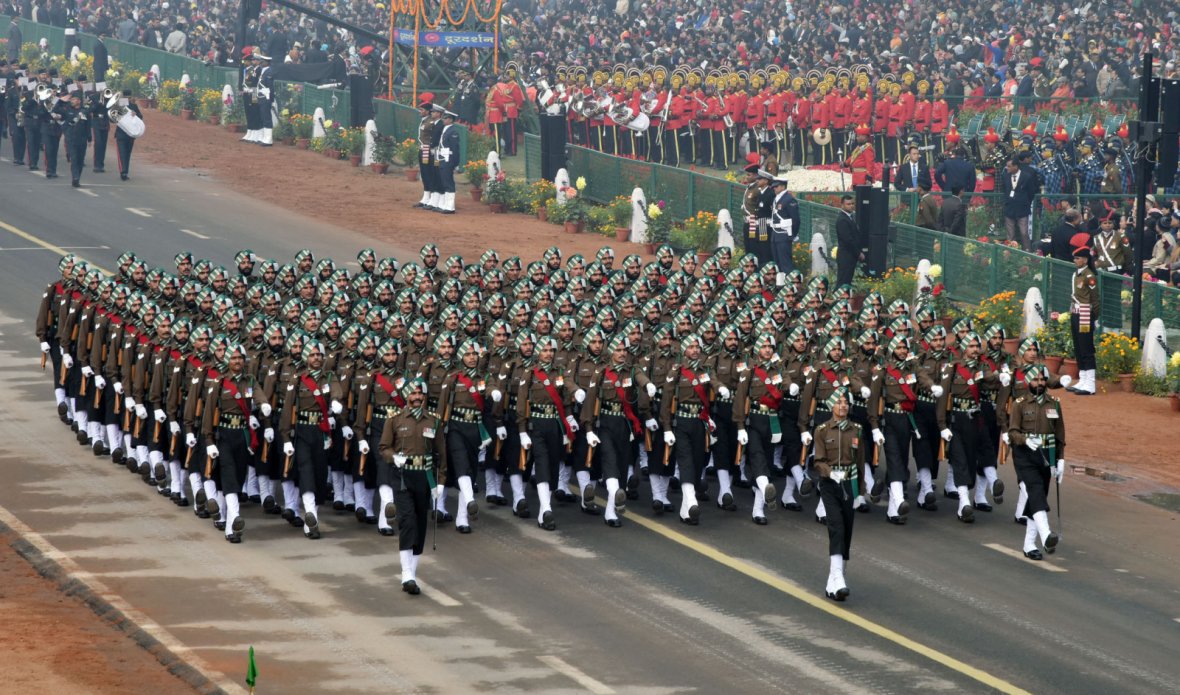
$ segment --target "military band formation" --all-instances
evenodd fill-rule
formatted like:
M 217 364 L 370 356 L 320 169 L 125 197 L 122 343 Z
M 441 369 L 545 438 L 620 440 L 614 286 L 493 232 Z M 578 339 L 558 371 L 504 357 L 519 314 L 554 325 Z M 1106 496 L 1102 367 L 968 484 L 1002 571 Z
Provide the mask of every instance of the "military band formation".
M 617 530 L 631 505 L 644 497 L 653 511 L 694 527 L 720 515 L 746 513 L 756 526 L 783 523 L 774 510 L 811 514 L 828 528 L 830 564 L 826 595 L 841 602 L 850 594 L 844 575 L 855 517 L 883 503 L 889 524 L 907 525 L 914 507 L 933 512 L 940 503 L 936 480 L 963 524 L 988 518 L 1007 492 L 996 468 L 1011 457 L 1020 483 L 1013 518 L 1025 526 L 1024 555 L 1039 561 L 1059 544 L 1047 517 L 1049 481 L 1064 471 L 1065 433 L 1061 404 L 1046 389 L 1071 385 L 1047 374 L 1036 339 L 1026 339 L 1014 357 L 1003 351 L 1004 330 L 961 319 L 948 332 L 932 307 L 869 296 L 854 310 L 848 285 L 830 289 L 826 278 L 787 274 L 749 254 L 736 261 L 722 248 L 702 263 L 661 246 L 650 263 L 603 248 L 591 259 L 551 247 L 533 263 L 487 250 L 474 264 L 426 244 L 415 261 L 403 264 L 365 248 L 357 255 L 358 273 L 302 249 L 289 265 L 241 250 L 230 270 L 182 251 L 168 271 L 125 252 L 111 277 L 68 254 L 41 300 L 36 329 L 44 367 L 51 367 L 57 412 L 90 451 L 126 469 L 239 544 L 246 534 L 242 505 L 253 503 L 317 540 L 345 514 L 400 542 L 403 590 L 417 594 L 416 570 L 430 524 L 451 524 L 463 535 L 477 531 L 481 501 L 553 532 L 564 514 L 586 512 Z
M 39 171 L 43 162 L 45 179 L 58 179 L 59 152 L 64 139 L 72 186 L 79 187 L 86 164 L 88 146 L 93 143 L 92 172 L 105 172 L 106 150 L 113 129 L 120 179 L 126 181 L 130 176 L 130 162 L 135 140 L 144 133 L 142 114 L 127 91 L 120 93 L 108 88 L 105 82 L 89 82 L 85 74 L 62 78 L 54 68 L 33 74 L 25 64 L 14 65 L 0 59 L 0 95 L 4 107 L 0 125 L 0 134 L 7 132 L 12 148 L 12 161 L 15 166 L 27 166 L 30 171 Z

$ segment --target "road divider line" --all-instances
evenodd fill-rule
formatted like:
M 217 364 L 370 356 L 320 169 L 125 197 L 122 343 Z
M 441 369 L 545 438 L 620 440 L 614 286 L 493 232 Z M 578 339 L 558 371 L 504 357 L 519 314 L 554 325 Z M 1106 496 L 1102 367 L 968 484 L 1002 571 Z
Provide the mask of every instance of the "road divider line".
M 1024 689 L 931 647 L 905 636 L 894 630 L 867 619 L 826 599 L 807 591 L 794 582 L 773 574 L 676 531 L 661 523 L 635 515 L 627 515 L 632 522 L 741 574 L 775 589 L 788 596 L 905 649 L 924 657 L 951 670 L 1000 692 L 1012 695 L 1032 695 Z
M 95 198 L 99 197 L 97 193 L 86 188 L 78 188 L 78 192 Z
M 460 607 L 462 603 L 446 594 L 431 587 L 421 581 L 416 580 L 424 595 L 438 603 L 444 607 Z
M 134 214 L 142 217 L 149 218 L 153 215 L 141 209 L 132 207 L 126 207 L 125 210 Z
M 983 546 L 1037 567 L 1046 571 L 1053 572 L 1068 572 L 1068 569 L 1060 567 L 1048 562 L 1040 561 L 1035 561 L 1025 557 L 1023 553 L 997 543 L 982 543 Z
M 42 251 L 49 250 L 42 246 L 33 246 L 29 247 L 0 247 L 0 251 Z M 110 248 L 109 246 L 71 246 L 69 247 L 63 247 L 66 251 L 73 250 L 106 250 Z
M 540 655 L 537 659 L 559 673 L 566 676 L 577 683 L 588 691 L 597 695 L 612 695 L 615 691 L 605 684 L 593 678 L 557 656 L 551 655 Z
M 63 256 L 71 253 L 64 248 L 53 244 L 0 220 L 0 229 L 3 229 L 25 240 Z M 88 261 L 89 265 L 103 273 L 112 276 L 112 272 Z
M 202 234 L 188 229 L 180 229 L 181 232 L 196 238 L 204 240 L 209 240 L 211 237 Z

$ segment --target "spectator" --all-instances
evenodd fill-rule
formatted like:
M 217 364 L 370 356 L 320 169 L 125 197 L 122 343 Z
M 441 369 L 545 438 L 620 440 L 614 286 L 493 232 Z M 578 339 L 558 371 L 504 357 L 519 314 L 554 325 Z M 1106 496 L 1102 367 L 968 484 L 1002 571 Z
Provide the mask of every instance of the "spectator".
M 1056 229 L 1052 231 L 1047 247 L 1042 246 L 1042 252 L 1055 259 L 1072 263 L 1074 246 L 1071 242 L 1072 237 L 1080 232 L 1081 215 L 1076 208 L 1070 208 L 1064 214 Z
M 177 17 L 175 27 L 167 36 L 164 43 L 164 49 L 169 52 L 175 54 L 186 54 L 187 37 L 185 33 L 185 21 L 183 16 Z
M 137 43 L 139 36 L 139 28 L 135 20 L 131 18 L 130 13 L 126 11 L 123 11 L 116 30 L 116 38 L 122 42 L 131 43 Z
M 22 33 L 19 24 L 19 20 L 17 16 L 13 16 L 10 23 L 7 39 L 7 59 L 9 63 L 15 65 L 20 62 L 20 52 L 23 41 Z
M 952 195 L 943 199 L 939 214 L 939 222 L 938 229 L 943 232 L 957 236 L 965 237 L 967 232 L 966 219 L 966 207 L 961 197 L 963 190 L 960 186 L 951 189 Z

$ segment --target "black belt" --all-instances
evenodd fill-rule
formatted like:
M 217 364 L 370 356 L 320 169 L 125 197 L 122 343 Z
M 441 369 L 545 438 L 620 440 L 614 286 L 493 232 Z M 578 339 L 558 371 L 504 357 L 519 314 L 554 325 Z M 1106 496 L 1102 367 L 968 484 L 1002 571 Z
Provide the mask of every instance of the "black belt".
M 297 414 L 296 423 L 302 425 L 319 425 L 322 419 L 322 413 L 318 411 L 302 411 Z
M 530 418 L 555 419 L 559 419 L 559 415 L 556 406 L 549 404 L 530 404 L 528 413 Z
M 417 456 L 409 456 L 401 468 L 404 470 L 427 470 L 433 467 L 432 455 L 419 455 Z
M 246 417 L 241 415 L 232 415 L 222 414 L 219 419 L 218 427 L 226 429 L 242 429 L 246 428 L 248 421 Z
M 478 424 L 481 420 L 481 415 L 479 411 L 474 409 L 461 407 L 453 407 L 449 416 L 451 421 L 462 422 L 473 424 Z

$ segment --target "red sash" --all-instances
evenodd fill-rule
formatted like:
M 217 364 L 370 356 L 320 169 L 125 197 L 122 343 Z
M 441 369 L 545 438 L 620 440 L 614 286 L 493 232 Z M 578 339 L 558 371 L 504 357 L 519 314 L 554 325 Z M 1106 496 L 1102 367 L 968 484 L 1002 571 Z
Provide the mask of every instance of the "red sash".
M 903 376 L 899 370 L 891 366 L 886 366 L 886 372 L 897 381 L 906 399 L 898 404 L 899 408 L 905 412 L 913 412 L 917 400 L 917 396 L 911 386 L 905 381 Z
M 299 376 L 305 387 L 313 394 L 315 401 L 321 413 L 321 420 L 319 424 L 319 428 L 324 434 L 329 434 L 331 430 L 329 422 L 329 415 L 328 404 L 322 395 L 315 395 L 319 392 L 320 386 L 306 373 Z
M 1026 379 L 1025 376 L 1024 370 L 1018 368 L 1015 373 L 1015 381 L 1019 383 L 1024 383 Z
M 827 381 L 835 386 L 839 386 L 838 378 L 836 374 L 833 370 L 821 368 L 820 371 Z
M 979 404 L 980 398 L 980 392 L 978 384 L 973 383 L 973 375 L 961 364 L 956 364 L 956 370 L 960 376 L 968 383 L 968 388 L 977 405 Z
M 188 364 L 193 368 L 199 370 L 203 366 L 203 362 L 194 354 L 189 356 L 188 360 Z
M 697 383 L 693 383 L 699 381 L 694 373 L 686 367 L 680 367 L 680 377 L 689 379 L 690 383 L 694 392 L 700 401 L 702 407 L 698 417 L 704 421 L 707 427 L 711 419 L 709 411 L 709 400 L 703 384 Z
M 231 396 L 235 401 L 244 418 L 249 419 L 251 410 L 247 405 L 238 388 L 230 379 L 226 378 L 222 380 L 223 387 L 230 392 Z M 258 438 L 256 430 L 250 427 L 247 421 L 247 427 L 250 437 L 250 449 L 254 450 L 258 448 Z
M 771 383 L 768 373 L 761 367 L 755 367 L 754 371 L 755 375 L 759 378 L 767 389 L 767 393 L 759 399 L 759 403 L 771 409 L 777 410 L 780 406 L 783 396 L 781 391 Z
M 485 403 L 483 396 L 479 393 L 471 379 L 461 373 L 457 373 L 456 379 L 468 392 L 472 397 L 481 413 L 484 411 Z
M 540 380 L 545 390 L 551 399 L 555 406 L 560 418 L 567 437 L 571 443 L 574 441 L 574 434 L 572 429 L 567 421 L 563 403 L 557 391 L 555 386 L 551 384 L 548 375 L 539 368 L 534 368 L 533 372 L 534 378 Z
M 61 282 L 57 282 L 54 286 L 54 290 L 55 294 L 59 296 L 64 294 L 65 290 Z
M 616 397 L 622 405 L 625 417 L 631 424 L 634 433 L 638 435 L 642 432 L 642 426 L 639 419 L 627 398 L 625 390 L 622 386 L 618 376 L 609 366 L 604 372 L 606 378 L 612 382 L 616 390 Z
M 401 408 L 405 406 L 405 401 L 400 394 L 397 394 L 393 385 L 384 374 L 378 372 L 374 374 L 374 379 L 383 390 L 390 396 L 392 401 L 397 407 Z

